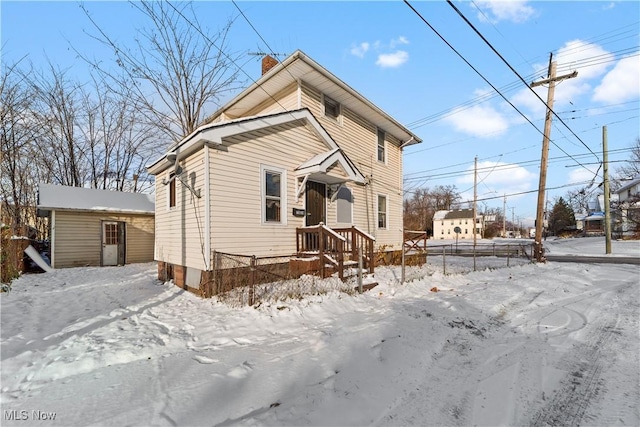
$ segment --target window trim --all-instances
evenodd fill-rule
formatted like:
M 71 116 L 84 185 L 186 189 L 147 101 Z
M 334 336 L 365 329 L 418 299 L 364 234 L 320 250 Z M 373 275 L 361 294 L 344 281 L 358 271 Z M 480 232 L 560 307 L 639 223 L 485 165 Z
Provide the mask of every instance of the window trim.
M 339 102 L 323 93 L 322 96 L 322 113 L 324 117 L 333 121 L 339 124 L 342 124 L 342 106 Z M 337 114 L 335 117 L 327 114 L 327 110 L 326 108 L 327 102 L 335 104 L 337 110 Z
M 284 168 L 275 166 L 260 164 L 260 200 L 261 206 L 260 210 L 261 214 L 260 222 L 262 225 L 277 226 L 287 226 L 287 172 Z M 266 221 L 266 202 L 267 198 L 266 191 L 266 173 L 268 172 L 280 174 L 280 221 Z
M 177 177 L 176 177 L 174 172 L 169 172 L 168 178 L 169 182 L 167 185 L 167 210 L 172 210 L 176 208 L 177 202 L 177 190 L 176 181 Z
M 388 156 L 387 150 L 386 137 L 386 133 L 382 128 L 377 127 L 376 136 L 376 157 L 378 162 L 386 165 Z M 382 154 L 383 160 L 380 159 L 380 150 L 382 148 Z M 382 142 L 382 145 L 379 143 Z M 381 138 L 382 135 L 382 140 Z
M 353 192 L 350 188 L 345 186 L 341 186 L 338 190 L 336 194 L 336 200 L 335 202 L 336 206 L 335 211 L 336 219 L 336 223 L 341 224 L 353 224 Z M 343 222 L 339 221 L 339 192 L 344 190 L 343 189 L 349 192 L 350 197 L 349 208 L 349 222 Z
M 387 230 L 389 226 L 389 197 L 385 194 L 378 194 L 376 201 L 376 229 Z M 380 199 L 382 196 L 385 200 L 385 213 L 384 211 L 385 218 L 385 222 L 384 227 L 380 227 Z

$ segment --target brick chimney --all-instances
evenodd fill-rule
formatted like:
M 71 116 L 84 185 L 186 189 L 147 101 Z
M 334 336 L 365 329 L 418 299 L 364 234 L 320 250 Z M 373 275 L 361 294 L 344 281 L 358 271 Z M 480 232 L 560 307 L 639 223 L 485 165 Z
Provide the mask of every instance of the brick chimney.
M 278 64 L 278 61 L 272 57 L 268 55 L 266 55 L 262 60 L 262 75 L 266 74 L 266 73 L 276 65 Z

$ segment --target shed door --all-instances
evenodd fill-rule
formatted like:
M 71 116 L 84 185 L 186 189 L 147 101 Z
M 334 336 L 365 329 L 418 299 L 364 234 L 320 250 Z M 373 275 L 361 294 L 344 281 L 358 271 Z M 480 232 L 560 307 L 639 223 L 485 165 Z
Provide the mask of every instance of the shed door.
M 102 266 L 108 266 L 123 265 L 125 262 L 125 227 L 123 222 L 107 221 L 102 221 Z
M 325 184 L 311 181 L 306 182 L 306 226 L 311 226 L 319 224 L 321 222 L 326 223 L 326 188 Z

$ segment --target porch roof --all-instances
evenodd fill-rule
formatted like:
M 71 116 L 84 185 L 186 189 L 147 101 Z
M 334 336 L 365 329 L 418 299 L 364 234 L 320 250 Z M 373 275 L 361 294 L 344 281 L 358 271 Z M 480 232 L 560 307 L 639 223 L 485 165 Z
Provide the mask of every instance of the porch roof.
M 316 155 L 304 162 L 295 169 L 298 175 L 317 174 L 326 174 L 330 167 L 337 163 L 344 169 L 349 181 L 363 184 L 365 181 L 364 177 L 346 155 L 340 148 L 335 148 L 326 152 Z

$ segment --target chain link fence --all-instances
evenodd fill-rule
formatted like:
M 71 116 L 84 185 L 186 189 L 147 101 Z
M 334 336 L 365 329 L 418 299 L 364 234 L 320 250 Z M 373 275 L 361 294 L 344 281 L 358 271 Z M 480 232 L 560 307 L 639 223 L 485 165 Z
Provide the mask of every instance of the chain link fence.
M 533 253 L 534 248 L 532 242 L 512 243 L 499 242 L 495 243 L 466 243 L 431 244 L 424 246 L 417 246 L 413 244 L 405 244 L 405 253 L 403 265 L 415 265 L 426 264 L 442 274 L 460 274 L 489 269 L 505 268 L 534 262 Z
M 300 299 L 307 295 L 323 294 L 334 291 L 354 293 L 354 285 L 352 280 L 343 281 L 336 277 L 324 279 L 305 273 L 304 263 L 320 262 L 316 258 L 296 258 L 295 256 L 263 257 L 214 252 L 213 256 L 214 268 L 206 293 L 229 305 L 234 306 L 258 305 L 263 303 L 283 301 L 287 299 Z
M 213 270 L 208 281 L 205 285 L 204 296 L 216 298 L 220 301 L 235 307 L 260 305 L 267 302 L 271 303 L 293 299 L 301 299 L 306 296 L 324 294 L 335 291 L 352 294 L 358 291 L 358 281 L 355 274 L 343 281 L 336 277 L 322 278 L 307 273 L 318 269 L 319 258 L 299 258 L 295 256 L 263 257 L 217 252 L 213 253 Z M 431 273 L 440 272 L 444 274 L 463 274 L 480 270 L 503 268 L 531 263 L 533 246 L 529 243 L 521 243 L 437 244 L 421 246 L 411 245 L 405 246 L 405 251 L 380 251 L 376 256 L 376 266 L 401 266 L 403 270 L 407 266 L 425 266 Z

